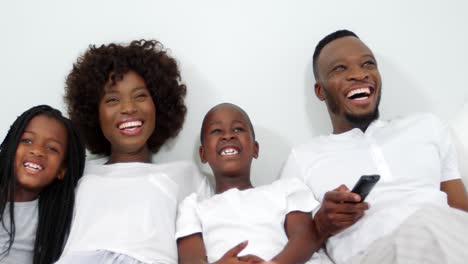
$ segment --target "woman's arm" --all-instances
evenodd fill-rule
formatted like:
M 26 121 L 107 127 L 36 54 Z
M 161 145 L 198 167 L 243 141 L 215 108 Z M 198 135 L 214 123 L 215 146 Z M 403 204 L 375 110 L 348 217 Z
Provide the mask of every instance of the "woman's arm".
M 282 264 L 299 263 L 304 263 L 310 259 L 313 253 L 320 249 L 325 239 L 318 239 L 318 235 L 310 213 L 307 213 L 296 211 L 290 213 L 286 216 L 285 227 L 286 233 L 288 237 L 288 242 L 282 251 L 271 260 L 272 263 Z
M 204 246 L 202 234 L 200 233 L 196 233 L 194 234 L 180 238 L 177 241 L 179 261 L 178 264 L 206 264 L 207 262 L 205 246 Z

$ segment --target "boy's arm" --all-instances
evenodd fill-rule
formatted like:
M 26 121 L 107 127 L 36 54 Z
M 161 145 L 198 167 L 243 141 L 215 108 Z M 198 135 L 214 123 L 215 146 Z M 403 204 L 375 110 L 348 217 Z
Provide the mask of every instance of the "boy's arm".
M 196 233 L 194 234 L 180 238 L 177 241 L 179 264 L 207 264 L 206 252 L 201 233 Z
M 285 224 L 285 228 L 288 238 L 288 242 L 281 252 L 272 259 L 270 263 L 281 264 L 300 263 L 304 263 L 310 259 L 313 253 L 319 250 L 324 242 L 324 238 L 319 239 L 310 213 L 307 213 L 296 211 L 287 214 Z
M 197 233 L 179 239 L 177 240 L 179 264 L 208 264 L 206 254 L 206 250 L 204 245 L 203 238 L 201 233 Z M 238 254 L 247 246 L 248 242 L 244 241 L 229 250 L 217 261 L 212 264 L 251 264 L 260 263 L 264 260 L 253 255 L 249 255 L 238 257 Z
M 466 191 L 465 187 L 461 179 L 456 179 L 452 180 L 441 182 L 440 187 L 441 191 L 445 192 L 447 195 L 447 199 L 449 206 L 468 212 L 468 195 Z

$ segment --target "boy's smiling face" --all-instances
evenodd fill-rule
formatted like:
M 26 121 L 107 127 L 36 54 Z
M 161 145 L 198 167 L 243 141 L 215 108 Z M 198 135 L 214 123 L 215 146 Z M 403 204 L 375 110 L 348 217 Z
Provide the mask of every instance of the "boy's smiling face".
M 222 176 L 234 177 L 241 176 L 250 176 L 250 169 L 252 158 L 257 158 L 259 147 L 253 136 L 251 125 L 245 113 L 237 106 L 230 104 L 221 104 L 211 109 L 206 116 L 203 124 L 202 133 L 203 142 L 199 149 L 200 158 L 203 163 L 208 162 L 215 176 L 215 177 Z

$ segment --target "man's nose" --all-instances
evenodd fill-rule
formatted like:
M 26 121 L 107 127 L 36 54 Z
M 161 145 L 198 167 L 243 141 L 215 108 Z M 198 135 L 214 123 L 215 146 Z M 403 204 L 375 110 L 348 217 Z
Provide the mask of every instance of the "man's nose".
M 367 79 L 369 76 L 368 70 L 365 69 L 361 67 L 357 67 L 357 66 L 355 67 L 351 67 L 349 70 L 347 77 L 348 80 L 353 81 L 361 81 Z

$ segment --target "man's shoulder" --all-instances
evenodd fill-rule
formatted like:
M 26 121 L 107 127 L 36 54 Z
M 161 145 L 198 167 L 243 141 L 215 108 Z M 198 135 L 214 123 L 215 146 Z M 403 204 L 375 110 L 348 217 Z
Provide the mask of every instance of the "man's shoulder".
M 328 136 L 324 135 L 320 135 L 322 136 L 316 136 L 303 143 L 297 145 L 292 148 L 292 150 L 301 152 L 304 151 L 309 151 L 314 150 L 315 147 L 319 147 L 323 145 L 327 140 Z
M 395 118 L 391 121 L 404 121 L 408 122 L 427 121 L 440 121 L 440 119 L 435 115 L 431 113 L 427 112 L 414 112 L 416 113 L 411 113 L 406 115 Z
M 327 147 L 327 141 L 329 144 L 329 139 L 328 141 L 329 136 L 321 135 L 323 136 L 317 136 L 310 139 L 306 142 L 295 146 L 291 148 L 291 154 L 297 157 L 305 156 L 310 158 L 312 154 L 313 155 L 323 152 L 325 147 Z
M 428 129 L 434 127 L 441 126 L 443 123 L 440 118 L 435 115 L 431 113 L 425 112 L 416 112 L 418 113 L 413 113 L 390 120 L 390 124 L 392 124 L 403 127 L 407 128 L 410 127 L 420 127 Z

